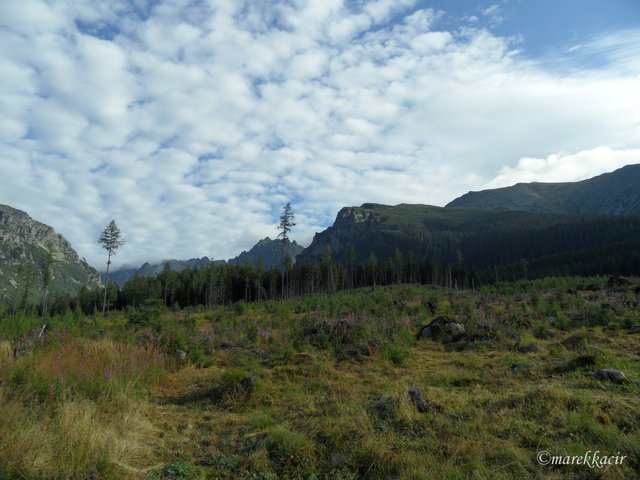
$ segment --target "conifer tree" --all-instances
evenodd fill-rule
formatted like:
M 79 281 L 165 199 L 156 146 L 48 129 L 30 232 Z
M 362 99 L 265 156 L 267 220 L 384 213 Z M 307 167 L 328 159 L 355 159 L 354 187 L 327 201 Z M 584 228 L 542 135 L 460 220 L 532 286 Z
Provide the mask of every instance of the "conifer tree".
M 294 214 L 290 202 L 288 202 L 283 209 L 283 211 L 280 217 L 280 222 L 278 226 L 279 233 L 277 238 L 281 238 L 281 248 L 282 284 L 282 297 L 284 300 L 285 284 L 285 250 L 288 239 L 288 234 L 296 223 L 294 223 Z
M 113 219 L 102 232 L 97 242 L 108 252 L 107 271 L 106 269 L 103 307 L 102 312 L 104 316 L 106 310 L 107 292 L 109 270 L 111 262 L 110 258 L 117 252 L 118 248 L 125 243 L 120 230 Z

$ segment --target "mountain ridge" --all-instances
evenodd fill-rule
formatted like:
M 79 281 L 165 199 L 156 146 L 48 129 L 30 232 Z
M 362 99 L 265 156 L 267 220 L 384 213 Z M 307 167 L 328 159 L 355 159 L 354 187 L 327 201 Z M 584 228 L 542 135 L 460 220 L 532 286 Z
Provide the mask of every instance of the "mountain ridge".
M 501 211 L 527 211 L 531 212 L 587 215 L 591 214 L 604 215 L 617 215 L 640 214 L 640 164 L 634 164 L 578 182 L 560 182 L 556 183 L 538 182 L 520 183 L 507 187 L 469 192 L 448 203 L 444 208 L 474 208 Z
M 550 213 L 443 207 L 405 204 L 390 206 L 375 204 L 364 204 L 360 207 L 346 207 L 340 210 L 333 225 L 322 232 L 316 233 L 311 244 L 299 257 L 299 262 L 310 263 L 323 259 L 329 253 L 334 261 L 347 265 L 369 265 L 371 261 L 387 265 L 384 269 L 393 270 L 393 265 L 410 256 L 417 262 L 429 262 L 443 274 L 447 269 L 477 273 L 477 278 L 484 281 L 499 275 L 493 274 L 499 270 L 512 278 L 518 278 L 513 272 L 524 269 L 536 276 L 571 274 L 589 275 L 610 273 L 629 274 L 640 269 L 640 215 L 571 215 Z

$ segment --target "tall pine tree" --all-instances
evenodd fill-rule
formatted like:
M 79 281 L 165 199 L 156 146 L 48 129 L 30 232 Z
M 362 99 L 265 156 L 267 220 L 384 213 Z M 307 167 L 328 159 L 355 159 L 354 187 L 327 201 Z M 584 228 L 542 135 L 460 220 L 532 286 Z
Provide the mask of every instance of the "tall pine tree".
M 279 232 L 278 236 L 281 240 L 281 256 L 282 278 L 281 276 L 282 299 L 285 299 L 285 275 L 286 271 L 285 260 L 285 255 L 286 245 L 288 241 L 288 234 L 295 225 L 294 221 L 294 214 L 290 202 L 288 202 L 283 209 L 278 227 Z
M 97 242 L 108 252 L 107 268 L 105 278 L 105 284 L 102 313 L 104 314 L 106 310 L 109 270 L 111 262 L 110 258 L 117 252 L 118 248 L 125 243 L 120 230 L 113 219 L 102 232 Z

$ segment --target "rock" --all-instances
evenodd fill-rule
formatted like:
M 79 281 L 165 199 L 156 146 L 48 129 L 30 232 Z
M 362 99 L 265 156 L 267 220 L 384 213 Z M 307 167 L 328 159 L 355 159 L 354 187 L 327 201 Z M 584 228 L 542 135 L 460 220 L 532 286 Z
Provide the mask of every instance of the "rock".
M 449 322 L 444 325 L 444 331 L 448 333 L 452 334 L 456 336 L 460 336 L 464 334 L 465 330 L 463 325 L 459 323 L 453 322 Z
M 186 361 L 187 357 L 187 352 L 183 351 L 178 349 L 178 350 L 175 351 L 174 355 L 177 360 L 181 362 L 182 362 Z
M 516 363 L 511 366 L 511 370 L 513 374 L 516 374 L 522 370 L 522 366 L 520 364 Z
M 631 327 L 628 333 L 631 334 L 639 334 L 640 332 L 640 325 L 636 325 L 636 326 Z
M 445 334 L 453 338 L 459 338 L 464 334 L 465 330 L 463 325 L 455 322 L 447 317 L 441 316 L 435 319 L 429 324 L 421 328 L 417 335 L 417 339 L 430 338 L 436 338 Z
M 421 389 L 414 387 L 408 388 L 408 394 L 412 402 L 416 408 L 420 413 L 427 413 L 429 410 L 429 405 L 425 399 Z
M 436 329 L 430 326 L 424 326 L 420 331 L 417 336 L 418 339 L 427 338 L 431 338 L 436 335 Z
M 624 382 L 626 378 L 625 374 L 620 370 L 608 368 L 602 369 L 596 369 L 593 373 L 593 377 L 599 380 L 608 381 L 612 381 L 617 383 Z

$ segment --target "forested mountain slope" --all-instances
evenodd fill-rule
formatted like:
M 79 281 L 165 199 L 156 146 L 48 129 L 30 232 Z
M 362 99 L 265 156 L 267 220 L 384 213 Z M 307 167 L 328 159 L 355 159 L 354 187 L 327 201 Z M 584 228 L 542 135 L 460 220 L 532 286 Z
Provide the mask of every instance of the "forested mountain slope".
M 513 186 L 476 192 L 470 192 L 450 202 L 446 207 L 451 208 L 478 208 L 499 211 L 523 211 L 570 214 L 590 214 L 621 215 L 640 214 L 640 164 L 626 166 L 610 173 L 606 173 L 580 182 L 556 183 L 519 183 Z
M 512 211 L 497 212 L 488 210 L 461 208 L 445 208 L 423 205 L 393 205 L 365 204 L 360 207 L 346 207 L 340 211 L 333 226 L 315 236 L 312 243 L 299 257 L 299 261 L 311 262 L 329 254 L 343 264 L 367 264 L 372 254 L 379 261 L 394 259 L 400 254 L 405 262 L 409 255 L 417 264 L 425 260 L 448 265 L 454 269 L 481 272 L 488 278 L 499 268 L 506 272 L 523 268 L 529 274 L 537 276 L 564 274 L 631 273 L 640 269 L 640 216 L 584 216 Z

